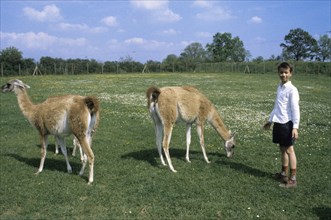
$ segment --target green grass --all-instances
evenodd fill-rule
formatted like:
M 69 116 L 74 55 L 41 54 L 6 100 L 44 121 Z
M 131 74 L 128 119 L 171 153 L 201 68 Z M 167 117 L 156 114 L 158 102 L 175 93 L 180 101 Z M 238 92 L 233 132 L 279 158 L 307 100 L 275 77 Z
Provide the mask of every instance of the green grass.
M 54 140 L 51 136 L 44 170 L 40 175 L 34 176 L 40 161 L 40 145 L 38 135 L 21 113 L 14 94 L 1 94 L 0 167 L 1 171 L 0 188 L 0 219 L 197 219 L 326 219 L 331 217 L 330 135 L 331 119 L 330 110 L 331 78 L 321 76 L 295 75 L 292 82 L 299 88 L 301 112 L 302 116 L 299 133 L 300 137 L 295 146 L 298 162 L 298 187 L 293 189 L 282 189 L 270 176 L 280 169 L 280 156 L 277 146 L 271 143 L 271 131 L 262 131 L 262 126 L 273 107 L 278 79 L 277 75 L 248 75 L 232 74 L 153 74 L 97 75 L 19 77 L 30 86 L 29 95 L 34 102 L 41 102 L 51 95 L 68 94 L 95 95 L 100 98 L 102 108 L 100 125 L 93 140 L 93 149 L 96 157 L 95 164 L 95 181 L 92 186 L 87 185 L 87 168 L 83 177 L 78 176 L 80 165 L 79 157 L 69 157 L 74 173 L 68 175 L 63 155 L 54 155 Z M 205 141 L 208 156 L 212 163 L 208 165 L 203 159 L 196 132 L 192 129 L 191 164 L 185 161 L 185 125 L 179 124 L 175 126 L 170 151 L 173 164 L 178 173 L 172 173 L 168 168 L 161 165 L 155 145 L 154 128 L 146 107 L 145 92 L 150 85 L 164 86 L 173 85 L 193 85 L 199 88 L 216 106 L 228 127 L 233 131 L 238 132 L 235 154 L 232 159 L 226 158 L 222 143 L 211 126 L 207 126 L 205 132 Z M 68 151 L 72 150 L 72 140 L 67 138 Z M 10 78 L 0 78 L 1 86 Z

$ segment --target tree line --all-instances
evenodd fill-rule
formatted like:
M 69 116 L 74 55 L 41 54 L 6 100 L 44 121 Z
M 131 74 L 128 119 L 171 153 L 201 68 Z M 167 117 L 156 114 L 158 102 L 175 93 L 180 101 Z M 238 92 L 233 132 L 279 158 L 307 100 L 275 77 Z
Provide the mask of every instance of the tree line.
M 279 61 L 283 60 L 300 61 L 308 61 L 329 62 L 331 59 L 331 39 L 328 34 L 323 35 L 317 40 L 311 36 L 308 32 L 300 28 L 296 29 L 291 29 L 288 34 L 284 37 L 284 41 L 279 45 L 282 49 L 282 53 L 278 56 L 273 55 L 269 58 L 265 59 L 261 56 L 251 59 L 251 55 L 249 51 L 245 49 L 243 42 L 237 36 L 233 38 L 231 33 L 216 33 L 213 37 L 212 43 L 207 43 L 205 47 L 201 44 L 197 42 L 189 44 L 179 56 L 174 54 L 169 54 L 162 62 L 150 60 L 145 63 L 135 61 L 129 56 L 119 59 L 119 61 L 113 61 L 99 62 L 94 59 L 70 59 L 54 58 L 46 56 L 37 61 L 31 58 L 23 58 L 23 53 L 14 47 L 10 47 L 3 49 L 0 53 L 1 71 L 2 75 L 32 74 L 36 69 L 36 65 L 43 74 L 71 74 L 106 73 L 149 72 L 192 72 L 197 70 L 197 67 L 201 67 L 201 63 L 219 63 L 226 62 L 230 63 L 245 62 Z

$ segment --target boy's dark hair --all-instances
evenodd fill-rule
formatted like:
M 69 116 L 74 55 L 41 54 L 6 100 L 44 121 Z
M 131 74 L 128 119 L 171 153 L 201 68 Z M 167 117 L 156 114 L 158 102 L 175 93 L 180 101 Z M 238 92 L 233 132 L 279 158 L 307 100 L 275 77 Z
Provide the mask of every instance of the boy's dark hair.
M 280 68 L 289 68 L 291 73 L 293 70 L 293 69 L 292 65 L 287 62 L 283 62 L 278 65 L 278 70 L 279 72 Z

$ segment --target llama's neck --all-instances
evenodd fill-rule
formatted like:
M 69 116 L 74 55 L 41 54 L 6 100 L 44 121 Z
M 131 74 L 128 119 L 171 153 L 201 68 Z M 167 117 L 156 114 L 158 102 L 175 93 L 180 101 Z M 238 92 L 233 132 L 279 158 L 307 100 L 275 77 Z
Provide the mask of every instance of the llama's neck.
M 229 131 L 226 127 L 222 119 L 219 114 L 218 114 L 216 110 L 214 110 L 212 115 L 210 119 L 209 120 L 210 123 L 214 128 L 222 139 L 225 141 L 229 140 L 231 137 L 231 135 Z
M 14 92 L 16 93 L 19 106 L 24 116 L 31 122 L 32 117 L 33 119 L 34 108 L 35 110 L 35 105 L 31 102 L 25 89 L 18 89 Z

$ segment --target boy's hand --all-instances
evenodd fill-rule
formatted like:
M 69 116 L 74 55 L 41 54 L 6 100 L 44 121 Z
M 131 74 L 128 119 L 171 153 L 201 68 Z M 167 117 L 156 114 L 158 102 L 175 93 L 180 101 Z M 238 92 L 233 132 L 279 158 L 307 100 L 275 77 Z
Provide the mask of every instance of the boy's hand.
M 295 140 L 299 139 L 298 138 L 298 129 L 294 128 L 292 130 L 292 138 Z
M 270 122 L 268 122 L 264 124 L 263 129 L 265 130 L 269 130 L 271 126 L 272 123 Z

